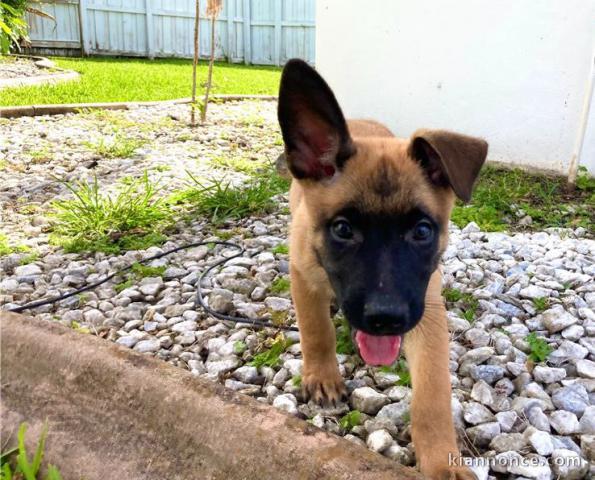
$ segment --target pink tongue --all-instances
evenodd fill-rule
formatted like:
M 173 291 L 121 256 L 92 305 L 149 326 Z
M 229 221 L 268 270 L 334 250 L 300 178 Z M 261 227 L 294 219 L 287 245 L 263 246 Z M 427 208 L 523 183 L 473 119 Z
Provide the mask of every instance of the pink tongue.
M 361 356 L 366 363 L 370 365 L 392 365 L 397 358 L 399 353 L 402 336 L 393 335 L 379 336 L 370 335 L 358 330 L 355 337 L 359 350 Z

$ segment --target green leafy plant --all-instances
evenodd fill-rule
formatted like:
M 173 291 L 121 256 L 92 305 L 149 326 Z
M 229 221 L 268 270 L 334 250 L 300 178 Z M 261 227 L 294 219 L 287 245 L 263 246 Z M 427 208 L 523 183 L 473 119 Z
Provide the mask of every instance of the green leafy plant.
M 297 375 L 292 377 L 292 384 L 296 387 L 301 387 L 302 382 L 302 378 L 301 375 Z
M 353 427 L 357 426 L 361 424 L 361 412 L 357 410 L 352 410 L 339 419 L 339 424 L 342 429 L 346 431 L 349 431 L 353 429 Z
M 287 245 L 285 244 L 280 244 L 276 246 L 271 250 L 271 253 L 276 254 L 283 254 L 285 255 L 289 253 L 289 250 Z
M 73 195 L 73 199 L 54 201 L 51 215 L 54 219 L 52 241 L 63 246 L 67 252 L 92 251 L 102 251 L 110 253 L 118 253 L 123 250 L 142 249 L 162 243 L 164 239 L 161 231 L 171 222 L 169 206 L 157 194 L 159 189 L 157 184 L 149 180 L 146 171 L 144 176 L 127 185 L 121 185 L 116 194 L 102 193 L 96 177 L 92 183 L 81 182 L 73 184 L 63 182 Z
M 274 294 L 282 294 L 290 291 L 290 281 L 288 277 L 277 277 L 272 283 L 269 289 L 270 292 Z
M 45 443 L 48 430 L 47 423 L 43 426 L 35 452 L 31 459 L 28 455 L 25 444 L 25 436 L 27 428 L 27 424 L 23 423 L 19 426 L 18 437 L 18 446 L 0 454 L 0 471 L 2 479 L 10 480 L 12 479 L 37 480 L 42 478 L 40 471 L 45 449 Z M 61 480 L 62 478 L 58 469 L 52 465 L 48 465 L 46 474 L 43 480 Z
M 246 351 L 247 350 L 247 346 L 245 342 L 241 341 L 237 340 L 239 341 L 234 342 L 234 346 L 233 349 L 235 354 L 240 355 Z
M 537 363 L 544 362 L 553 350 L 551 346 L 547 344 L 547 343 L 543 338 L 537 337 L 536 333 L 533 332 L 525 337 L 525 340 L 528 344 L 530 349 L 529 358 L 533 361 Z
M 254 356 L 254 357 L 249 364 L 258 368 L 265 366 L 271 367 L 273 368 L 279 366 L 280 362 L 280 355 L 290 346 L 292 342 L 281 334 L 278 335 L 269 348 Z
M 134 285 L 133 279 L 126 279 L 128 280 L 119 283 L 114 286 L 114 288 L 117 293 L 121 293 L 123 291 L 128 288 L 130 288 Z
M 131 268 L 132 272 L 139 278 L 152 277 L 162 277 L 167 267 L 163 266 L 153 267 L 149 266 L 139 263 L 134 263 Z
M 397 374 L 399 376 L 399 380 L 396 383 L 396 385 L 411 387 L 411 375 L 406 362 L 402 357 L 393 366 L 389 366 L 379 367 L 381 372 Z

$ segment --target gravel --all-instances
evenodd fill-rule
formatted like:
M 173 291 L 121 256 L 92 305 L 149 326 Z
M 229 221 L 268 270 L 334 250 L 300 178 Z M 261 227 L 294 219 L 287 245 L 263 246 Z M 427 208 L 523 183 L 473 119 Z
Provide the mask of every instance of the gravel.
M 449 303 L 450 361 L 453 413 L 464 455 L 489 458 L 489 469 L 482 463 L 473 468 L 484 478 L 591 478 L 595 470 L 595 242 L 585 237 L 585 229 L 565 230 L 550 229 L 533 233 L 485 233 L 472 223 L 462 230 L 451 224 L 449 246 L 443 256 L 444 286 L 472 294 L 479 302 L 473 320 L 463 319 L 462 305 Z M 246 175 L 214 167 L 211 158 L 236 155 L 251 159 L 275 159 L 280 150 L 274 103 L 244 102 L 212 105 L 208 125 L 191 130 L 186 124 L 187 106 L 165 105 L 115 113 L 141 126 L 132 133 L 148 140 L 132 159 L 98 159 L 82 140 L 96 141 L 109 125 L 89 115 L 62 115 L 40 118 L 23 118 L 0 122 L 0 137 L 12 138 L 10 144 L 0 144 L 0 157 L 5 163 L 0 191 L 0 211 L 11 211 L 0 219 L 0 229 L 15 243 L 31 247 L 39 256 L 27 265 L 20 265 L 27 253 L 14 253 L 0 257 L 0 302 L 5 308 L 93 282 L 115 269 L 188 242 L 227 240 L 243 244 L 247 255 L 222 267 L 202 283 L 210 307 L 223 313 L 281 318 L 292 324 L 296 316 L 288 292 L 270 291 L 274 282 L 287 277 L 287 254 L 272 252 L 273 247 L 287 242 L 287 197 L 277 197 L 278 208 L 270 214 L 227 222 L 215 229 L 204 219 L 193 220 L 170 234 L 165 245 L 119 255 L 96 254 L 84 255 L 67 254 L 48 243 L 48 212 L 51 202 L 68 194 L 65 188 L 52 177 L 84 179 L 96 175 L 102 187 L 109 190 L 117 179 L 127 175 L 140 176 L 146 168 L 152 178 L 161 177 L 165 194 L 184 185 L 187 170 L 197 177 L 219 176 L 234 182 L 245 181 Z M 119 276 L 92 291 L 35 311 L 39 316 L 90 333 L 167 362 L 269 404 L 407 465 L 415 464 L 415 450 L 411 441 L 410 410 L 412 391 L 395 373 L 365 366 L 356 355 L 336 355 L 349 395 L 349 401 L 327 409 L 303 401 L 299 386 L 302 363 L 299 336 L 294 331 L 284 334 L 292 345 L 269 365 L 252 365 L 255 355 L 269 348 L 279 333 L 277 329 L 253 330 L 250 325 L 222 322 L 193 307 L 198 274 L 215 262 L 236 252 L 221 245 L 180 251 L 151 265 L 167 267 L 163 276 L 135 280 L 131 287 L 117 293 L 114 286 L 126 279 Z M 530 360 L 531 348 L 525 338 L 531 332 L 548 344 L 552 351 L 542 363 Z M 53 152 L 53 162 L 38 163 L 28 153 L 28 146 L 42 143 Z M 360 411 L 360 424 L 344 428 L 340 419 L 354 408 Z M 539 312 L 536 299 L 547 298 L 548 309 Z

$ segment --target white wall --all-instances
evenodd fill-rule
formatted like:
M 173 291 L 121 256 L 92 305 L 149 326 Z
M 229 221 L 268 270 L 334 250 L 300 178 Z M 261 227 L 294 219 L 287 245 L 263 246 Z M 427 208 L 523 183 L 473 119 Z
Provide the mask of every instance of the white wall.
M 566 172 L 577 143 L 587 88 L 595 53 L 595 0 L 370 0 L 317 0 L 316 66 L 334 89 L 347 117 L 374 118 L 385 123 L 399 136 L 408 136 L 418 127 L 444 128 L 484 137 L 490 142 L 489 160 Z M 580 161 L 595 174 L 595 104 L 594 100 Z

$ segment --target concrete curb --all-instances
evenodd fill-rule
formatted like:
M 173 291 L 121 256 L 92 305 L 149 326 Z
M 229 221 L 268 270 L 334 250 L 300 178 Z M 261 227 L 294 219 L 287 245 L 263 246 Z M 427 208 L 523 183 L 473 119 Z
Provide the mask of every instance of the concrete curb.
M 116 102 L 94 103 L 56 104 L 0 107 L 0 118 L 16 118 L 26 116 L 54 115 L 70 113 L 76 113 L 83 109 L 127 110 L 145 106 L 151 106 L 165 104 L 176 104 L 191 103 L 191 98 L 182 98 L 173 100 L 138 102 Z M 277 96 L 261 95 L 235 95 L 219 94 L 211 96 L 212 100 L 220 102 L 250 100 L 273 101 L 277 100 Z
M 78 334 L 58 324 L 9 313 L 0 313 L 2 379 L 1 428 L 2 438 L 8 438 L 25 419 L 28 423 L 31 442 L 38 434 L 44 420 L 48 419 L 49 429 L 45 460 L 59 467 L 64 478 L 104 479 L 108 478 L 145 479 L 299 479 L 422 479 L 417 472 L 254 400 L 193 376 L 188 372 L 151 357 L 137 353 L 90 335 Z

